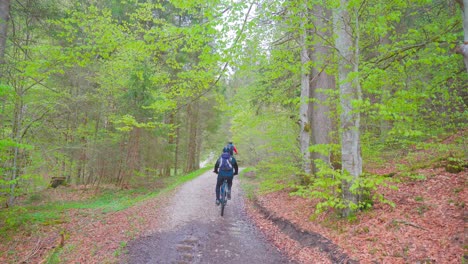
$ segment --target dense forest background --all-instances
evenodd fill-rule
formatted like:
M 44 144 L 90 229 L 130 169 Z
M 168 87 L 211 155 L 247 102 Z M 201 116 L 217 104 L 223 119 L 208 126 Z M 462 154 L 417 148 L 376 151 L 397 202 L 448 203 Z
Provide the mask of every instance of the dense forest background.
M 272 190 L 294 185 L 297 194 L 322 198 L 321 208 L 343 208 L 343 215 L 370 205 L 363 197 L 384 183 L 382 177 L 366 174 L 365 164 L 381 163 L 410 149 L 437 148 L 442 156 L 466 160 L 466 150 L 454 149 L 437 141 L 438 136 L 466 129 L 468 90 L 468 14 L 466 1 L 440 0 L 385 0 L 235 1 L 213 0 L 174 1 L 110 0 L 1 0 L 0 9 L 0 202 L 2 208 L 15 206 L 18 197 L 30 195 L 49 186 L 52 178 L 61 177 L 70 185 L 98 186 L 110 184 L 125 188 L 144 186 L 160 178 L 191 172 L 199 168 L 201 162 L 219 153 L 229 139 L 237 145 L 241 166 L 254 166 L 265 188 Z

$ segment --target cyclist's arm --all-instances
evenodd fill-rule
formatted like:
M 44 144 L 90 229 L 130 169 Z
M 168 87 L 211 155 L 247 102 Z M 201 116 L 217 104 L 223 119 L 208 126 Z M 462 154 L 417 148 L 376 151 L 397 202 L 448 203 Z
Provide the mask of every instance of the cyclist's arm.
M 238 165 L 236 160 L 234 159 L 233 165 L 234 171 L 234 175 L 238 175 Z
M 218 159 L 215 164 L 214 171 L 212 172 L 218 173 L 219 163 L 219 159 Z

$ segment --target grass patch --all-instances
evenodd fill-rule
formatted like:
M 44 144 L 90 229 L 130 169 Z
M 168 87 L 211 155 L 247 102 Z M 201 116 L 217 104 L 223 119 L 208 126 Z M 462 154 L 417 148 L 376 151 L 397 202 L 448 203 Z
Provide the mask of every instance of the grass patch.
M 33 230 L 38 226 L 57 225 L 68 221 L 65 212 L 69 210 L 91 210 L 99 214 L 120 211 L 130 207 L 140 202 L 157 196 L 161 194 L 175 189 L 177 186 L 193 179 L 210 169 L 211 168 L 203 168 L 188 174 L 169 177 L 165 178 L 163 188 L 154 190 L 142 188 L 127 190 L 103 189 L 97 190 L 97 193 L 88 199 L 80 201 L 54 200 L 42 205 L 30 205 L 29 201 L 23 206 L 18 206 L 11 208 L 0 210 L 0 236 L 7 237 L 13 232 L 20 230 Z M 33 200 L 37 200 L 40 194 L 36 194 Z
M 119 246 L 120 247 L 116 249 L 113 254 L 116 257 L 118 257 L 123 254 L 127 252 L 126 251 L 125 249 L 127 245 L 127 242 L 123 241 L 121 241 Z
M 62 248 L 57 248 L 52 251 L 52 252 L 47 258 L 47 263 L 52 264 L 56 264 L 63 263 L 63 259 L 62 261 L 61 257 L 63 250 Z

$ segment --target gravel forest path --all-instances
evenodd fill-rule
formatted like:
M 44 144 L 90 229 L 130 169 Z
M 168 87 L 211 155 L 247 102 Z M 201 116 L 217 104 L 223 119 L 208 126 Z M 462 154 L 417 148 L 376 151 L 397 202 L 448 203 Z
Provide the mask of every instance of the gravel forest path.
M 295 263 L 281 254 L 278 249 L 269 243 L 250 221 L 245 212 L 243 196 L 236 177 L 233 183 L 233 196 L 226 206 L 224 216 L 220 217 L 220 208 L 215 205 L 214 189 L 217 175 L 210 171 L 191 181 L 184 184 L 178 188 L 170 199 L 167 205 L 160 209 L 164 219 L 156 233 L 139 238 L 129 243 L 127 247 L 128 253 L 122 263 L 134 264 L 139 263 L 174 263 L 178 264 L 199 263 L 285 263 Z

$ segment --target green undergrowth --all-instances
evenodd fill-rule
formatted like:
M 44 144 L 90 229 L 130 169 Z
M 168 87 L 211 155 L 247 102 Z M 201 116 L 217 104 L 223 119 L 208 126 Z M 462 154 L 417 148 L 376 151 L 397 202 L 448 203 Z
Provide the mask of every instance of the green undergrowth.
M 397 184 L 405 184 L 405 182 L 424 181 L 436 174 L 428 174 L 428 168 L 443 168 L 448 172 L 457 173 L 467 168 L 467 142 L 462 132 L 454 135 L 445 135 L 430 138 L 422 142 L 405 142 L 404 147 L 400 145 L 394 146 L 373 144 L 372 148 L 364 147 L 363 157 L 365 166 L 364 171 L 357 181 L 352 181 L 352 177 L 338 169 L 333 169 L 317 160 L 315 164 L 321 168 L 317 175 L 304 175 L 279 162 L 266 164 L 261 162 L 258 166 L 249 168 L 243 171 L 241 175 L 243 188 L 247 196 L 251 199 L 256 199 L 256 196 L 285 189 L 291 194 L 307 198 L 313 198 L 317 202 L 316 213 L 331 211 L 337 212 L 346 207 L 346 201 L 342 199 L 342 185 L 343 181 L 352 182 L 351 191 L 357 195 L 358 203 L 349 205 L 353 211 L 371 211 L 375 203 L 386 203 L 392 206 L 397 206 L 393 201 L 389 200 L 379 192 L 379 188 L 386 188 L 397 190 Z M 424 207 L 419 212 L 424 213 Z
M 108 213 L 123 210 L 143 201 L 171 191 L 181 184 L 191 180 L 209 170 L 211 168 L 203 168 L 185 175 L 168 177 L 163 179 L 164 183 L 159 188 L 153 189 L 141 187 L 137 189 L 127 189 L 123 190 L 117 189 L 93 189 L 91 188 L 87 191 L 95 193 L 86 199 L 78 201 L 54 200 L 48 200 L 43 202 L 38 205 L 33 204 L 40 202 L 44 195 L 36 194 L 22 204 L 14 207 L 0 210 L 0 236 L 8 239 L 10 235 L 19 231 L 30 232 L 41 226 L 47 226 L 59 224 L 73 220 L 67 219 L 66 212 L 72 210 L 81 210 L 83 214 L 99 217 Z M 83 190 L 74 190 L 70 189 L 66 192 L 83 192 Z M 47 193 L 50 189 L 42 191 Z M 59 187 L 62 188 L 70 188 L 68 187 Z
M 255 171 L 253 167 L 247 167 L 240 172 L 239 176 L 240 180 L 241 178 L 240 185 L 246 197 L 251 200 L 255 199 L 255 193 L 258 186 L 258 184 L 254 181 L 253 180 L 255 173 Z M 253 175 L 251 176 L 248 175 Z

